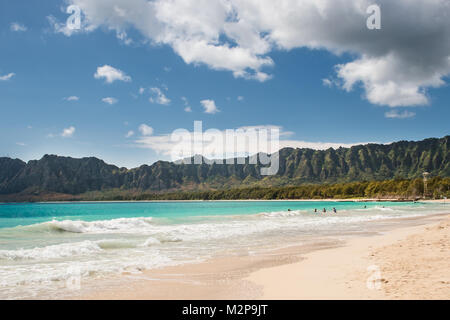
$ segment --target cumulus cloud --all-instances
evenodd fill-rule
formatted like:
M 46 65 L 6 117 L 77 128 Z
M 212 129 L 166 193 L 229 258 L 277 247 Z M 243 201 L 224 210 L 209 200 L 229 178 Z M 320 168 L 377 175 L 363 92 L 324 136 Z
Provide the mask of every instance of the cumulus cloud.
M 102 100 L 105 104 L 106 103 L 110 105 L 113 105 L 119 102 L 118 101 L 116 98 L 110 97 L 105 97 L 107 98 L 103 98 Z
M 145 124 L 141 124 L 139 127 L 139 130 L 142 136 L 151 136 L 153 134 L 154 130 L 153 128 Z
M 168 98 L 166 96 L 162 91 L 160 88 L 154 87 L 149 89 L 152 94 L 152 97 L 148 98 L 151 103 L 154 103 L 162 105 L 169 105 L 171 102 L 172 101 Z
M 123 33 L 130 26 L 136 29 L 152 43 L 169 45 L 189 64 L 204 64 L 215 70 L 227 70 L 233 72 L 235 77 L 241 77 L 263 81 L 270 79 L 270 75 L 262 71 L 263 68 L 273 66 L 272 58 L 263 55 L 270 50 L 270 46 L 265 39 L 260 39 L 260 31 L 247 24 L 241 22 L 238 27 L 230 18 L 234 16 L 235 9 L 233 4 L 223 0 L 169 1 L 158 0 L 154 1 L 138 0 L 67 0 L 71 4 L 76 5 L 82 9 L 84 16 L 84 30 L 91 31 L 101 26 L 105 26 L 119 34 Z M 54 19 L 50 19 L 57 32 L 61 32 L 69 36 L 75 32 L 67 32 L 63 25 L 55 23 Z M 221 40 L 225 34 L 231 41 L 225 41 Z
M 201 103 L 204 109 L 204 112 L 208 114 L 214 114 L 220 112 L 220 111 L 216 105 L 214 100 L 202 100 Z
M 23 32 L 27 31 L 27 27 L 24 25 L 17 22 L 13 22 L 15 23 L 11 23 L 10 28 L 11 31 L 18 32 Z
M 9 74 L 1 76 L 0 74 L 0 81 L 8 81 L 15 76 L 15 73 L 9 73 Z
M 75 101 L 79 101 L 79 97 L 77 96 L 71 96 L 64 98 L 64 100 L 72 102 Z
M 399 111 L 394 109 L 385 113 L 385 117 L 389 119 L 404 119 L 411 118 L 415 117 L 416 113 L 414 112 L 407 111 L 399 112 Z
M 134 136 L 135 132 L 131 130 L 130 131 L 129 130 L 125 136 L 126 138 L 130 138 L 130 137 Z
M 131 77 L 127 75 L 122 71 L 113 67 L 108 65 L 103 65 L 105 66 L 98 67 L 96 72 L 93 76 L 97 79 L 105 79 L 106 83 L 112 84 L 115 81 L 120 81 L 129 82 L 131 81 Z
M 75 127 L 71 126 L 69 128 L 65 128 L 61 134 L 62 137 L 65 138 L 69 138 L 73 137 L 74 134 L 76 130 Z
M 378 0 L 377 4 L 381 6 L 382 22 L 380 30 L 369 30 L 366 25 L 368 7 L 374 3 L 369 0 L 243 0 L 68 0 L 69 3 L 78 5 L 83 11 L 86 26 L 91 30 L 103 26 L 116 32 L 122 32 L 129 28 L 137 29 L 151 43 L 169 45 L 187 64 L 204 64 L 212 69 L 230 71 L 237 77 L 267 81 L 271 77 L 269 68 L 275 64 L 270 55 L 274 50 L 291 50 L 296 48 L 323 49 L 335 54 L 350 53 L 353 60 L 336 66 L 336 77 L 343 89 L 349 91 L 361 86 L 367 100 L 374 104 L 396 107 L 429 104 L 426 88 L 443 86 L 450 71 L 450 4 L 447 0 Z

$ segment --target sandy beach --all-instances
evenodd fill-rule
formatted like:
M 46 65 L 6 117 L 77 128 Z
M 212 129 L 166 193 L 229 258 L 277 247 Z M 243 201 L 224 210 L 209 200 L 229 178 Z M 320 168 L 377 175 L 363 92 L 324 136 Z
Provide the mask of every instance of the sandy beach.
M 251 274 L 247 279 L 261 287 L 263 291 L 262 299 L 450 299 L 450 216 L 446 216 L 441 222 L 429 224 L 423 226 L 398 229 L 379 236 L 353 239 L 343 247 L 334 249 L 314 252 L 307 254 L 304 261 L 288 265 L 261 270 Z
M 84 292 L 75 299 L 254 299 L 446 299 L 450 299 L 450 215 L 441 215 L 400 222 L 398 227 L 379 230 L 374 234 L 338 241 L 334 239 L 326 239 L 313 245 L 280 249 L 257 255 L 237 255 L 220 257 L 209 261 L 146 271 L 141 275 L 125 275 L 121 278 L 110 282 L 108 290 Z

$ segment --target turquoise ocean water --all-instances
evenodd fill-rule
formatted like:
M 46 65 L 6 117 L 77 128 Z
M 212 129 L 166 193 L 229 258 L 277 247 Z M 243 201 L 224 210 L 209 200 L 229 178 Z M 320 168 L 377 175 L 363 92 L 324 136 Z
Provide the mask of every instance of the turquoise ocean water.
M 448 207 L 442 204 L 404 203 L 305 202 L 263 201 L 231 202 L 168 202 L 90 203 L 26 204 L 0 204 L 0 298 L 30 298 L 48 295 L 57 296 L 68 294 L 67 281 L 75 275 L 84 279 L 95 279 L 123 273 L 139 273 L 146 269 L 197 261 L 224 254 L 255 254 L 258 250 L 295 244 L 338 234 L 364 232 L 368 222 L 384 221 L 404 217 L 414 217 L 447 212 Z M 333 207 L 337 209 L 337 214 L 331 211 Z M 328 213 L 321 212 L 324 207 Z M 320 212 L 314 213 L 316 207 Z

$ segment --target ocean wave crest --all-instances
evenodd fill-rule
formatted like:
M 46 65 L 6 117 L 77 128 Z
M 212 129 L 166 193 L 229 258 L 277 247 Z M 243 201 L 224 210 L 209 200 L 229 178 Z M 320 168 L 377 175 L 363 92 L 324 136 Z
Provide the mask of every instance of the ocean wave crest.
M 108 220 L 91 221 L 73 220 L 66 220 L 62 221 L 58 220 L 54 220 L 47 222 L 26 226 L 19 226 L 12 229 L 18 229 L 27 232 L 35 233 L 56 232 L 61 233 L 65 232 L 72 233 L 90 233 L 94 234 L 111 233 L 133 233 L 148 229 L 152 224 L 152 217 L 141 217 L 139 218 L 123 218 Z
M 102 249 L 97 242 L 90 241 L 82 241 L 84 242 L 72 243 L 66 243 L 55 245 L 30 249 L 6 250 L 0 250 L 0 260 L 48 260 L 71 257 L 78 255 L 94 254 L 102 251 Z

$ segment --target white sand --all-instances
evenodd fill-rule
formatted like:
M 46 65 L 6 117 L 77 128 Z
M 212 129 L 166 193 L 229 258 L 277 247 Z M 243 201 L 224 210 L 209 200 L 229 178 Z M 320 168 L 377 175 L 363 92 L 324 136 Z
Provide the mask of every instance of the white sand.
M 450 216 L 445 221 L 432 225 L 395 230 L 379 236 L 353 239 L 344 247 L 313 252 L 306 255 L 306 259 L 298 263 L 260 270 L 250 275 L 247 279 L 262 288 L 262 299 L 450 299 Z

